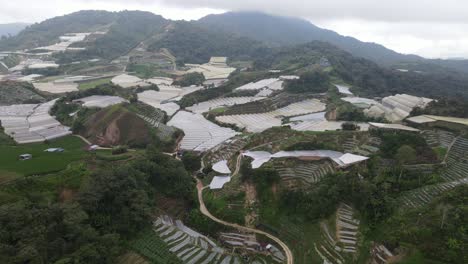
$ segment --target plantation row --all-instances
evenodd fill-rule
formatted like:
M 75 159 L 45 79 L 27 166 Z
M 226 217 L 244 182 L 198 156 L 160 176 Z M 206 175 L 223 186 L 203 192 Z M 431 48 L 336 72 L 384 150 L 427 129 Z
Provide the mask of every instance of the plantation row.
M 336 213 L 336 233 L 332 234 L 328 225 L 324 222 L 320 223 L 322 241 L 319 243 L 314 243 L 314 249 L 316 252 L 322 259 L 324 263 L 340 264 L 345 263 L 347 258 L 352 257 L 347 254 L 353 254 L 357 253 L 359 221 L 354 218 L 354 210 L 349 206 L 345 204 L 341 204 Z

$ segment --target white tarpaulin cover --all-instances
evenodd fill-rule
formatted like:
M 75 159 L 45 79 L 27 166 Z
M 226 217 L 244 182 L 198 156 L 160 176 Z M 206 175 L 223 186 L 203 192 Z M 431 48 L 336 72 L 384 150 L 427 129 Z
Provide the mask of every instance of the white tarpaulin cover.
M 227 160 L 223 160 L 214 164 L 212 167 L 213 170 L 219 173 L 226 174 L 230 174 L 231 172 L 227 164 Z
M 212 180 L 210 184 L 210 189 L 219 189 L 223 188 L 224 184 L 230 182 L 231 178 L 230 176 L 215 176 Z
M 261 151 L 251 151 L 243 153 L 244 156 L 250 157 L 254 159 L 251 164 L 253 169 L 261 167 L 264 163 L 268 162 L 272 158 L 298 157 L 315 157 L 330 158 L 341 167 L 363 161 L 369 159 L 366 157 L 347 153 L 347 155 L 337 151 L 327 150 L 310 150 L 312 151 L 305 150 L 300 151 L 281 151 L 274 154 L 270 154 L 269 152 Z

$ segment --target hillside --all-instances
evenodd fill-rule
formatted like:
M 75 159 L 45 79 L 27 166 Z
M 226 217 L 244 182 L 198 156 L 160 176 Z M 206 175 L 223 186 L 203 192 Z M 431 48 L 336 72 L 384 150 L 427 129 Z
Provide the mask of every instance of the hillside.
M 30 103 L 39 103 L 45 101 L 43 97 L 37 94 L 34 90 L 34 87 L 30 83 L 24 82 L 2 81 L 0 84 L 0 106 L 5 105 L 17 104 Z
M 0 37 L 3 36 L 14 36 L 24 29 L 30 24 L 27 23 L 10 23 L 6 24 L 0 24 Z
M 101 110 L 87 118 L 84 124 L 84 129 L 81 129 L 81 135 L 87 138 L 95 144 L 102 146 L 115 146 L 119 145 L 138 146 L 144 146 L 152 142 L 150 130 L 144 120 L 139 117 L 135 114 L 118 105 L 117 106 L 106 108 Z
M 209 15 L 199 20 L 198 23 L 214 30 L 219 30 L 230 32 L 268 43 L 270 45 L 275 46 L 299 44 L 314 41 L 321 41 L 328 42 L 356 56 L 365 58 L 386 66 L 408 66 L 412 69 L 419 69 L 423 68 L 433 71 L 441 71 L 440 66 L 458 70 L 462 72 L 468 72 L 468 61 L 464 60 L 430 60 L 414 55 L 407 55 L 401 54 L 376 43 L 363 42 L 351 37 L 343 36 L 333 31 L 318 27 L 305 20 L 295 18 L 275 16 L 256 12 L 229 12 L 218 15 Z
M 104 11 L 82 11 L 71 14 L 52 18 L 39 23 L 33 24 L 22 31 L 16 36 L 0 41 L 0 50 L 27 49 L 48 45 L 58 42 L 58 38 L 66 33 L 83 32 L 88 32 L 94 30 L 102 30 L 115 21 L 118 14 Z
M 332 75 L 347 82 L 355 87 L 354 91 L 361 95 L 368 97 L 382 97 L 398 93 L 408 93 L 416 95 L 436 98 L 445 97 L 451 97 L 468 98 L 468 80 L 462 74 L 424 74 L 413 72 L 408 72 L 404 73 L 382 67 L 372 61 L 354 56 L 347 52 L 327 43 L 317 41 L 301 45 L 289 47 L 279 48 L 275 50 L 267 56 L 258 58 L 254 64 L 261 69 L 280 69 L 292 72 L 297 71 L 301 71 L 316 67 L 319 61 L 322 57 L 326 57 L 332 66 Z
M 232 59 L 248 59 L 252 57 L 260 56 L 266 53 L 268 49 L 262 42 L 251 39 L 247 37 L 241 37 L 221 31 L 217 31 L 202 27 L 193 23 L 178 21 L 171 24 L 168 28 L 167 32 L 161 35 L 149 45 L 149 51 L 157 51 L 162 48 L 167 48 L 180 60 L 187 63 L 205 63 L 213 56 L 226 56 Z

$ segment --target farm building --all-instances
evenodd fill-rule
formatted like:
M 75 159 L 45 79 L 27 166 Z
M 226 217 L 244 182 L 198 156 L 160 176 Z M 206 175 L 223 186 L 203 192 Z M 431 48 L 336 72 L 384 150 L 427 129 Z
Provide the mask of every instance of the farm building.
M 232 115 L 220 116 L 216 117 L 216 120 L 222 123 L 233 124 L 240 128 L 244 128 L 250 132 L 261 132 L 272 127 L 281 126 L 283 117 L 289 117 L 324 111 L 326 107 L 325 104 L 316 99 L 309 99 L 300 102 L 294 103 L 270 112 L 265 113 L 251 114 Z
M 370 125 L 370 129 L 384 130 L 397 131 L 419 132 L 420 132 L 420 130 L 415 128 L 399 124 L 392 124 L 378 123 L 374 123 L 370 122 L 369 125 Z
M 208 63 L 209 65 L 221 67 L 227 67 L 227 57 L 211 57 Z
M 252 168 L 258 168 L 268 161 L 273 158 L 296 158 L 304 160 L 312 160 L 329 159 L 333 161 L 338 167 L 345 167 L 364 161 L 368 159 L 368 157 L 347 153 L 345 154 L 337 151 L 327 150 L 314 150 L 310 151 L 282 151 L 272 154 L 268 152 L 262 151 L 252 151 L 246 152 L 241 155 L 246 156 L 253 158 L 252 164 Z
M 230 174 L 231 172 L 227 164 L 227 160 L 223 160 L 216 163 L 212 166 L 212 169 L 217 172 L 223 174 Z
M 45 150 L 44 151 L 44 152 L 55 153 L 65 152 L 64 151 L 64 149 L 62 148 L 49 148 Z
M 375 104 L 370 108 L 365 110 L 366 115 L 373 117 L 384 117 L 388 120 L 392 122 L 398 122 L 406 118 L 414 108 L 418 107 L 421 108 L 425 108 L 429 103 L 433 101 L 432 99 L 422 97 L 418 97 L 405 94 L 398 94 L 396 95 L 383 98 L 381 104 Z
M 111 81 L 113 84 L 118 85 L 124 88 L 128 88 L 140 86 L 149 86 L 150 84 L 139 78 L 135 76 L 133 76 L 126 74 L 122 74 L 113 78 Z
M 21 154 L 19 157 L 20 160 L 28 160 L 32 159 L 32 155 L 30 154 Z
M 419 116 L 411 117 L 405 120 L 406 122 L 417 127 L 426 128 L 438 127 L 452 130 L 461 131 L 468 131 L 468 119 L 464 118 L 449 117 L 429 115 L 423 115 Z
M 199 86 L 184 87 L 182 88 L 173 86 L 159 85 L 159 91 L 150 90 L 137 94 L 139 101 L 151 106 L 162 110 L 166 112 L 169 117 L 175 114 L 180 108 L 180 106 L 174 102 L 181 100 L 180 99 L 184 96 L 198 90 L 203 89 L 203 87 Z
M 339 85 L 335 84 L 335 87 L 338 89 L 339 93 L 343 94 L 347 96 L 351 96 L 354 94 L 350 91 L 350 87 L 342 85 Z
M 80 103 L 83 107 L 90 108 L 104 108 L 109 106 L 118 104 L 123 103 L 128 101 L 120 97 L 116 96 L 108 96 L 95 95 L 87 97 L 86 97 L 74 100 L 73 101 L 73 102 Z
M 206 119 L 200 114 L 195 114 L 184 111 L 179 111 L 167 124 L 167 125 L 176 127 L 184 131 L 185 135 L 181 142 L 180 147 L 181 149 L 186 150 L 200 151 L 200 152 L 208 150 L 239 134 L 231 129 L 218 126 L 218 125 L 211 122 Z
M 195 113 L 204 113 L 217 108 L 243 104 L 260 100 L 264 99 L 264 97 L 226 97 L 224 98 L 218 98 L 211 100 L 199 103 L 189 107 L 186 109 Z
M 225 184 L 229 182 L 230 182 L 231 178 L 230 176 L 214 176 L 212 180 L 209 186 L 210 186 L 210 189 L 222 189 Z

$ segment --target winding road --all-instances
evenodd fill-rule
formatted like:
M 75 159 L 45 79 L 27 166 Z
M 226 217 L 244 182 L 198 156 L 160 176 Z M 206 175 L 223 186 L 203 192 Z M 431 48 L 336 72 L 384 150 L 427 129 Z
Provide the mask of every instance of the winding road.
M 234 223 L 230 223 L 217 218 L 210 213 L 206 207 L 203 198 L 203 190 L 209 186 L 203 186 L 203 184 L 195 175 L 194 177 L 197 183 L 196 188 L 197 186 L 198 197 L 200 208 L 201 213 L 217 223 L 237 229 L 243 231 L 250 232 L 263 235 L 269 238 L 277 243 L 283 250 L 286 256 L 286 264 L 294 264 L 292 252 L 286 244 L 278 238 L 264 231 L 239 225 Z M 237 175 L 239 171 L 242 157 L 240 153 L 237 159 L 235 173 L 234 171 L 233 175 Z

